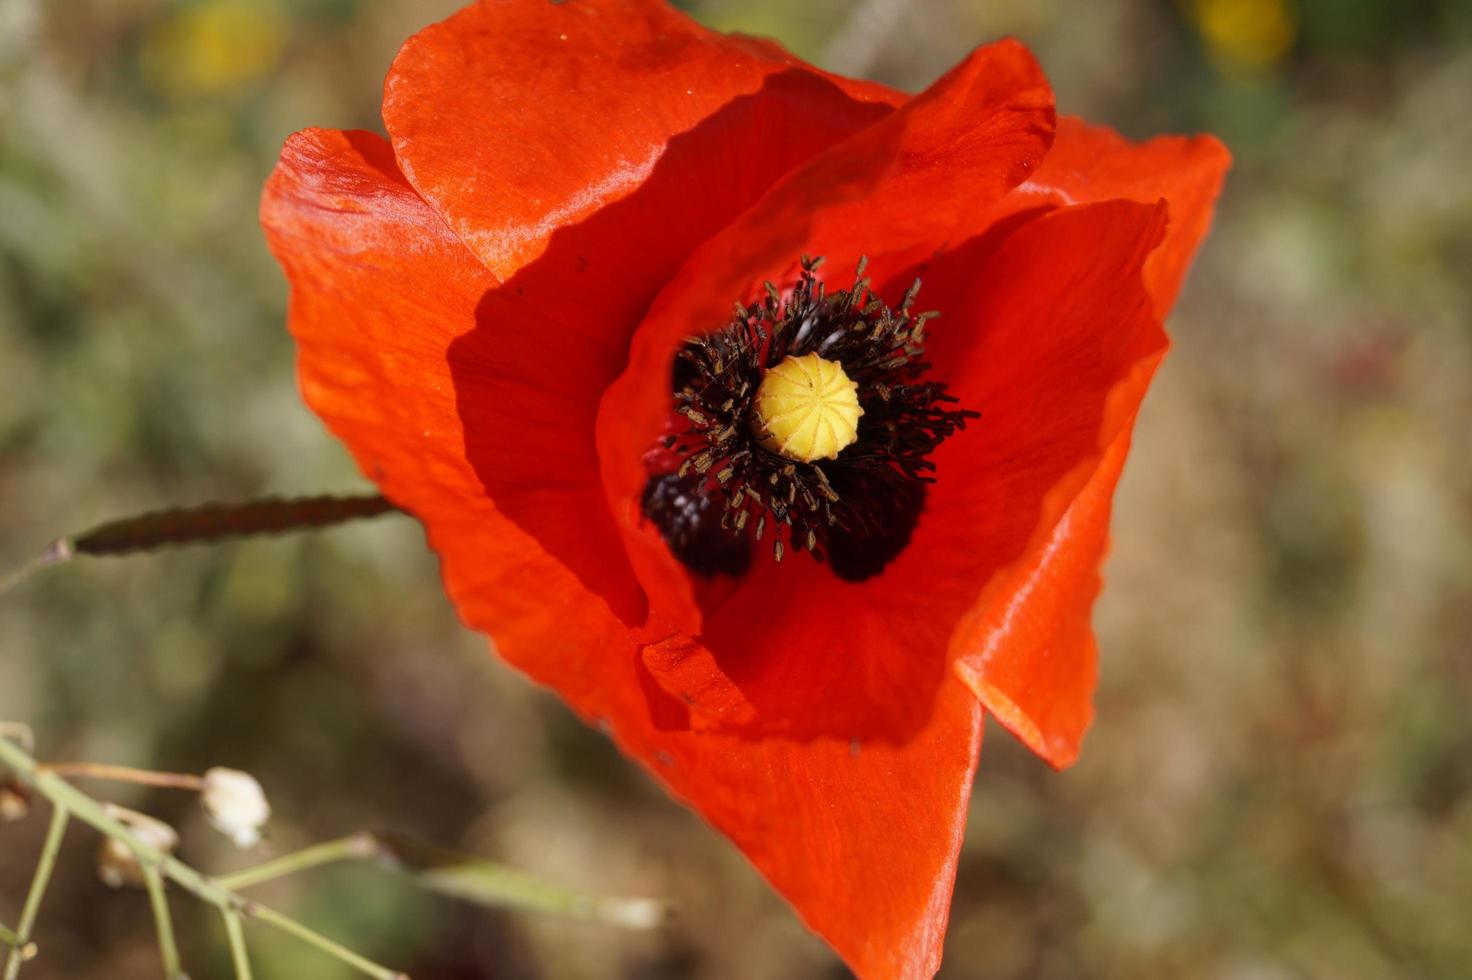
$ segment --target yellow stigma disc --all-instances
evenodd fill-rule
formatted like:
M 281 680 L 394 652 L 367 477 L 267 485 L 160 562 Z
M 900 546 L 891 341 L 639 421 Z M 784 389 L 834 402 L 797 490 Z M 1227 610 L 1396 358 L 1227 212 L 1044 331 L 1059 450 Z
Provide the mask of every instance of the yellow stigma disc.
M 755 396 L 752 427 L 762 447 L 793 460 L 809 463 L 819 459 L 835 459 L 841 451 L 856 441 L 858 421 L 864 412 L 858 402 L 857 383 L 848 378 L 840 364 L 812 353 L 800 356 L 789 356 L 766 373 Z

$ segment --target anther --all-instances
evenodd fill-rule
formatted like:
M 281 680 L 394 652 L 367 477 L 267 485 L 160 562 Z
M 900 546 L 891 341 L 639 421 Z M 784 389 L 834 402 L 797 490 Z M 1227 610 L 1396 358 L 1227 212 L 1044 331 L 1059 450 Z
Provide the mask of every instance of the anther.
M 943 383 L 924 380 L 924 325 L 931 313 L 912 314 L 919 282 L 907 290 L 898 309 L 889 307 L 873 292 L 862 263 L 852 288 L 831 290 L 816 276 L 820 260 L 803 257 L 801 278 L 788 291 L 768 282 L 755 303 L 734 303 L 732 320 L 716 331 L 687 339 L 676 353 L 671 376 L 674 431 L 666 433 L 648 459 L 651 475 L 640 501 L 643 512 L 659 529 L 672 553 L 697 575 L 740 574 L 747 566 L 751 542 L 766 539 L 779 560 L 791 551 L 807 551 L 842 580 L 858 581 L 880 573 L 908 543 L 922 510 L 933 471 L 932 452 L 977 413 L 956 408 Z

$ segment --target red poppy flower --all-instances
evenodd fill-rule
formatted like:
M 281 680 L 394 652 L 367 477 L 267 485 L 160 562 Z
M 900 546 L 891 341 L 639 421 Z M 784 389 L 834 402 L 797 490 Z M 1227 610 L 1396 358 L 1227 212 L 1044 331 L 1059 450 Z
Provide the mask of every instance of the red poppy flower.
M 265 193 L 262 221 L 288 277 L 303 394 L 384 493 L 423 521 L 460 615 L 528 675 L 550 686 L 736 843 L 860 975 L 922 977 L 936 971 L 985 710 L 1056 767 L 1071 763 L 1090 719 L 1096 650 L 1089 622 L 1112 498 L 1143 392 L 1168 343 L 1160 326 L 1206 224 L 1228 157 L 1216 140 L 1167 138 L 1140 145 L 1054 113 L 1052 94 L 1034 58 L 1015 41 L 983 46 L 918 97 L 823 73 L 768 42 L 711 33 L 657 0 L 505 0 L 473 6 L 410 39 L 387 76 L 383 117 L 390 136 L 310 129 L 290 138 Z

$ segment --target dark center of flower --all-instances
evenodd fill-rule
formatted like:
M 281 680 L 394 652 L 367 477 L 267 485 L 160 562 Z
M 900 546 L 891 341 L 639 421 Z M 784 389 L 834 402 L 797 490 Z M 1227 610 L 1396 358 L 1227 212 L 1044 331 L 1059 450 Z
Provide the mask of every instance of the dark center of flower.
M 929 457 L 936 447 L 978 413 L 950 407 L 956 402 L 941 383 L 919 380 L 930 365 L 923 361 L 925 323 L 938 314 L 909 312 L 921 285 L 917 279 L 894 309 L 871 293 L 861 260 L 853 287 L 829 293 L 817 274 L 822 259 L 803 258 L 800 280 L 785 297 L 769 282 L 763 298 L 750 306 L 737 302 L 730 322 L 713 333 L 686 341 L 674 363 L 672 430 L 645 456 L 650 475 L 641 499 L 643 512 L 659 529 L 674 555 L 699 575 L 740 574 L 749 566 L 751 543 L 770 535 L 776 561 L 792 548 L 828 560 L 838 577 L 855 582 L 876 575 L 907 545 L 922 510 L 934 467 Z

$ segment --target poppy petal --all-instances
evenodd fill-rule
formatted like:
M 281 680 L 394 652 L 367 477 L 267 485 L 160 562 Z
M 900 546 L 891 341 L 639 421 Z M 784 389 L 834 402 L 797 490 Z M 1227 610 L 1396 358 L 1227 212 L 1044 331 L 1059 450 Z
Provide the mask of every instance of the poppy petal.
M 916 980 L 933 976 L 938 969 L 974 773 L 981 746 L 983 714 L 969 692 L 952 680 L 941 686 L 932 720 L 904 744 L 826 739 L 797 742 L 780 738 L 747 739 L 714 733 L 665 734 L 652 741 L 657 776 L 741 847 L 772 885 L 791 902 L 809 927 L 824 937 L 859 977 Z
M 455 338 L 447 354 L 465 425 L 466 453 L 500 512 L 536 537 L 632 626 L 642 624 L 648 609 L 627 564 L 602 488 L 593 432 L 601 393 L 627 362 L 629 337 L 650 303 L 693 248 L 731 220 L 792 166 L 891 111 L 887 107 L 857 102 L 826 81 L 802 72 L 773 75 L 758 93 L 737 98 L 689 130 L 670 139 L 659 160 L 638 188 L 577 224 L 558 229 L 538 258 L 486 293 L 475 312 L 476 329 Z M 739 179 L 724 180 L 717 194 L 695 185 L 719 173 L 712 160 L 744 159 Z M 757 144 L 774 132 L 792 133 L 760 154 L 731 154 L 731 144 Z M 582 560 L 595 552 L 603 556 L 597 563 Z
M 308 130 L 289 139 L 262 198 L 262 219 L 269 241 L 292 286 L 288 323 L 299 344 L 299 381 L 306 401 L 351 449 L 364 473 L 391 499 L 422 519 L 437 550 L 449 535 L 473 539 L 488 576 L 495 579 L 495 605 L 484 607 L 482 623 L 508 651 L 543 650 L 548 634 L 567 644 L 606 644 L 609 637 L 568 611 L 588 593 L 566 567 L 498 510 L 465 455 L 466 427 L 445 353 L 456 337 L 473 328 L 480 298 L 498 283 L 401 177 L 388 142 L 371 133 Z M 610 563 L 598 540 L 585 538 L 587 563 Z M 462 583 L 449 582 L 452 596 Z
M 960 683 L 948 682 L 931 721 L 903 745 L 861 745 L 840 739 L 797 741 L 695 731 L 651 714 L 638 651 L 655 643 L 623 628 L 608 606 L 496 507 L 463 455 L 464 433 L 444 353 L 453 336 L 472 325 L 479 297 L 496 282 L 404 181 L 385 142 L 372 134 L 308 131 L 291 138 L 263 199 L 262 215 L 272 247 L 292 283 L 290 322 L 299 344 L 301 384 L 306 398 L 389 497 L 419 516 L 442 563 L 447 589 L 467 625 L 490 633 L 507 660 L 560 692 L 586 719 L 599 724 L 678 795 L 730 837 L 861 976 L 928 977 L 937 968 L 981 731 L 981 709 Z M 663 653 L 677 663 L 680 644 L 671 638 Z
M 987 596 L 958 631 L 962 646 L 971 650 L 954 661 L 957 674 L 1004 726 L 1041 757 L 1059 769 L 1070 765 L 1077 757 L 1083 737 L 1093 718 L 1092 698 L 1097 678 L 1097 645 L 1089 619 L 1101 585 L 1099 567 L 1107 548 L 1111 500 L 1129 447 L 1130 431 L 1124 430 L 1112 442 L 1084 485 L 1053 525 L 1050 534 L 1032 547 L 989 586 Z M 1044 508 L 1045 516 L 1058 505 L 1051 501 Z
M 1171 220 L 1164 240 L 1146 263 L 1145 277 L 1160 318 L 1168 316 L 1192 258 L 1207 229 L 1231 159 L 1228 150 L 1213 136 L 1160 136 L 1142 144 L 1131 143 L 1107 127 L 1089 125 L 1076 117 L 1059 118 L 1056 139 L 1041 169 L 1013 193 L 1011 203 L 1020 208 L 1035 207 L 1040 200 L 1068 206 L 1120 198 L 1150 204 L 1162 199 L 1168 202 Z
M 969 583 L 972 598 L 965 608 L 935 608 L 940 592 L 916 589 L 912 599 L 956 623 L 950 645 L 959 675 L 1003 724 L 1056 767 L 1071 763 L 1091 718 L 1097 654 L 1088 622 L 1107 536 L 1109 508 L 1140 401 L 1167 344 L 1142 273 L 1165 231 L 1166 205 L 1113 201 L 1059 209 L 1028 221 L 998 244 L 985 237 L 937 260 L 926 271 L 928 299 L 944 312 L 929 343 L 938 371 L 963 404 L 980 412 L 981 419 L 936 452 L 937 481 L 906 558 L 921 563 L 941 580 Z
M 899 110 L 792 171 L 747 212 L 700 248 L 657 300 L 635 336 L 628 368 L 606 393 L 599 414 L 599 449 L 607 492 L 641 582 L 655 607 L 683 633 L 700 636 L 704 620 L 694 584 L 670 555 L 655 529 L 644 524 L 635 501 L 647 475 L 640 458 L 661 430 L 669 410 L 669 369 L 675 346 L 688 333 L 726 322 L 733 299 L 751 300 L 764 281 L 790 279 L 803 252 L 828 256 L 831 267 L 850 270 L 862 255 L 902 268 L 974 233 L 973 223 L 1037 168 L 1051 140 L 1054 117 L 1051 92 L 1038 65 L 1024 46 L 1008 41 L 982 48 Z
M 495 274 L 505 279 L 542 253 L 555 230 L 577 223 L 643 185 L 673 137 L 696 126 L 733 100 L 759 92 L 773 75 L 792 74 L 840 93 L 845 100 L 884 109 L 903 103 L 905 96 L 883 86 L 839 78 L 806 66 L 770 42 L 711 32 L 661 0 L 507 0 L 472 5 L 409 39 L 397 57 L 386 80 L 383 116 L 404 174 Z M 745 188 L 744 168 L 786 155 L 781 141 L 803 132 L 799 126 L 770 129 L 767 140 L 737 133 L 699 169 L 690 169 L 684 206 L 697 209 Z M 674 209 L 643 221 L 679 225 L 686 216 Z M 824 128 L 823 114 L 812 113 L 809 122 Z
M 448 355 L 464 421 L 466 453 L 499 511 L 537 539 L 631 626 L 642 624 L 648 610 L 606 505 L 592 433 L 602 392 L 626 363 L 629 337 L 653 298 L 694 248 L 740 213 L 791 167 L 887 114 L 902 96 L 877 86 L 850 84 L 799 66 L 773 46 L 712 34 L 662 3 L 513 0 L 468 8 L 406 43 L 387 81 L 385 114 L 401 167 L 425 198 L 504 283 L 488 291 L 475 312 L 476 329 L 455 338 Z
M 1097 652 L 1088 617 L 1100 585 L 1097 570 L 1107 546 L 1108 509 L 1128 445 L 1133 415 L 1159 357 L 1143 362 L 1112 397 L 1114 424 L 1101 429 L 1101 446 L 1107 446 L 1096 467 L 1086 462 L 1049 497 L 1027 556 L 990 587 L 993 595 L 1027 596 L 1029 601 L 1000 607 L 992 603 L 990 626 L 971 623 L 973 654 L 957 663 L 958 672 L 1005 725 L 1054 766 L 1072 763 L 1091 716 Z M 1158 319 L 1167 317 L 1195 251 L 1206 232 L 1231 156 L 1214 136 L 1162 136 L 1141 144 L 1130 143 L 1108 128 L 1092 126 L 1074 117 L 1060 117 L 1056 139 L 1041 169 L 1011 193 L 997 210 L 995 239 L 1047 208 L 1121 199 L 1151 204 L 1164 199 L 1170 212 L 1163 240 L 1144 262 L 1143 277 Z M 1000 636 L 1026 633 L 1013 630 L 1027 609 L 1033 622 L 1030 652 L 999 656 Z M 1007 626 L 988 640 L 979 635 Z M 1037 624 L 1051 621 L 1053 632 Z

